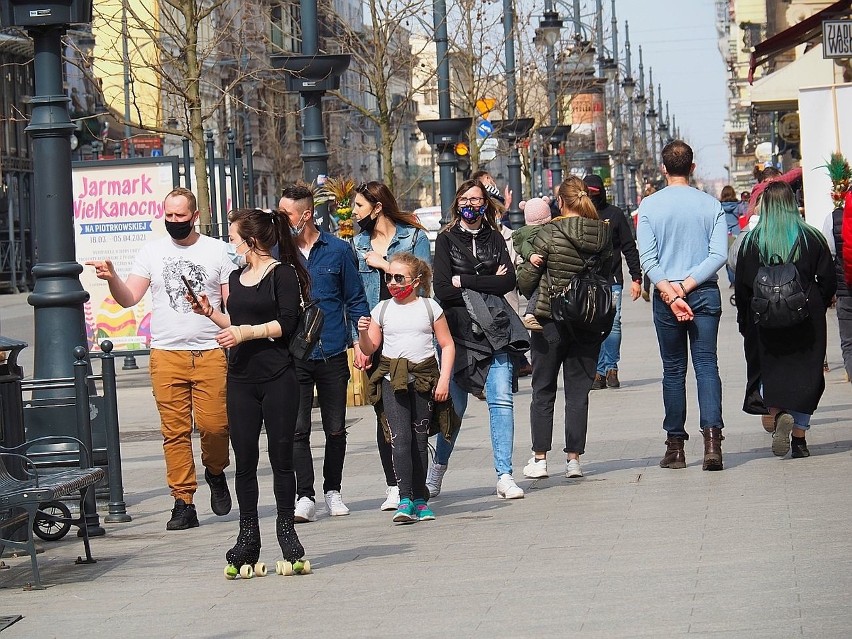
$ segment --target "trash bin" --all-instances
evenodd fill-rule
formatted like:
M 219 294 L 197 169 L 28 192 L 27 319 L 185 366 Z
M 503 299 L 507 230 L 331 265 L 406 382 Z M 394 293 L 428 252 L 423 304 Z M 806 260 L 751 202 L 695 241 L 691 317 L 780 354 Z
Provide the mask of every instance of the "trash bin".
M 25 437 L 21 382 L 23 378 L 23 370 L 17 363 L 18 354 L 29 344 L 16 340 L 0 336 L 0 383 L 0 446 L 8 448 L 17 446 L 25 442 Z M 12 463 L 8 469 L 13 476 L 23 479 L 20 467 Z

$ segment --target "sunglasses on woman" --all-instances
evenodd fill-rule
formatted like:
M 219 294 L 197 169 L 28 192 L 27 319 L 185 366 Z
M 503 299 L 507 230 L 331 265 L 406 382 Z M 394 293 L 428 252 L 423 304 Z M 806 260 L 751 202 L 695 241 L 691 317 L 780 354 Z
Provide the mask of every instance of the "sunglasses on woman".
M 410 278 L 402 274 L 397 274 L 385 273 L 384 275 L 385 283 L 390 284 L 392 281 L 398 284 L 404 284 L 408 280 L 413 280 L 417 278 Z
M 377 202 L 376 198 L 370 193 L 367 183 L 362 183 L 356 187 L 355 192 L 363 196 L 369 201 L 373 203 Z

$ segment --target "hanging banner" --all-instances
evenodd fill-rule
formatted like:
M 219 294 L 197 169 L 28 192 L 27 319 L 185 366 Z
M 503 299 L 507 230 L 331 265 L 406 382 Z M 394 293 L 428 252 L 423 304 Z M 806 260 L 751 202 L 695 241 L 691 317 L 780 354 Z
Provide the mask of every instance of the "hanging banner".
M 852 154 L 852 123 L 846 114 L 852 113 L 852 84 L 799 89 L 799 113 L 805 211 L 805 216 L 808 223 L 821 230 L 826 228 L 826 220 L 831 214 L 834 208 L 832 197 L 832 184 L 825 166 L 832 153 L 839 152 L 849 159 Z
M 160 157 L 102 161 L 74 162 L 72 168 L 74 198 L 73 205 L 76 259 L 81 264 L 93 260 L 111 260 L 119 277 L 124 279 L 128 276 L 136 255 L 145 243 L 165 235 L 163 202 L 167 194 L 179 184 L 178 157 Z M 84 306 L 86 330 L 90 351 L 97 351 L 102 340 L 108 338 L 115 346 L 115 352 L 148 349 L 150 345 L 150 318 L 152 306 L 149 292 L 135 307 L 124 309 L 112 298 L 106 283 L 96 277 L 92 267 L 85 266 L 80 278 L 83 287 L 91 296 Z

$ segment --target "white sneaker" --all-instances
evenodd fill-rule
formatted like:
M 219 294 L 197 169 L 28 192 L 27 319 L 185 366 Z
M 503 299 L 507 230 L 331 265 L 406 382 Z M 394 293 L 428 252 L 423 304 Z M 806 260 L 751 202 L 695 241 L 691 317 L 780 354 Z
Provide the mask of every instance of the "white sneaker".
M 548 477 L 547 468 L 547 463 L 546 459 L 537 459 L 533 456 L 523 470 L 524 477 L 535 479 Z
M 294 520 L 297 523 L 301 523 L 312 522 L 316 520 L 316 511 L 315 502 L 308 497 L 301 497 L 297 502 L 295 507 Z
M 341 493 L 338 491 L 328 491 L 325 495 L 325 501 L 330 516 L 342 516 L 350 514 L 350 510 L 345 504 L 342 499 Z
M 380 507 L 380 510 L 385 511 L 390 511 L 398 509 L 400 496 L 398 486 L 387 486 L 386 493 L 387 497 Z
M 575 459 L 569 459 L 566 464 L 566 478 L 579 478 L 584 477 L 580 466 L 579 460 Z
M 519 499 L 524 497 L 524 491 L 515 482 L 511 474 L 504 474 L 499 477 L 496 488 L 498 498 L 505 499 Z
M 426 486 L 428 489 L 431 497 L 436 497 L 440 494 L 442 485 L 443 478 L 448 466 L 440 464 L 434 463 L 430 465 L 427 473 Z

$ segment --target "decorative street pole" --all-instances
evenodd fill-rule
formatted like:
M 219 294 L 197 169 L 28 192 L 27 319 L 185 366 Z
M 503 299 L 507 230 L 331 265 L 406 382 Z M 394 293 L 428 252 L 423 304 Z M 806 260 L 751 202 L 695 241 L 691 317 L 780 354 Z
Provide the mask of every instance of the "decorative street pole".
M 351 54 L 318 55 L 318 31 L 317 0 L 300 0 L 300 23 L 302 35 L 302 55 L 295 56 L 273 55 L 270 59 L 273 67 L 284 70 L 287 75 L 287 90 L 301 93 L 303 104 L 303 129 L 301 154 L 304 180 L 310 184 L 321 184 L 327 175 L 329 154 L 327 148 L 322 115 L 322 98 L 326 90 L 340 89 L 340 77 L 350 64 Z M 316 207 L 316 214 L 323 229 L 328 230 L 330 223 L 327 202 Z
M 626 75 L 621 85 L 624 91 L 626 98 L 628 114 L 627 113 L 628 127 L 627 164 L 630 176 L 628 187 L 627 211 L 629 212 L 635 209 L 637 205 L 637 198 L 636 175 L 637 164 L 635 150 L 635 138 L 633 101 L 636 82 L 632 76 L 631 48 L 629 34 L 629 23 L 625 21 L 625 63 Z
M 639 93 L 635 99 L 639 109 L 639 118 L 641 143 L 640 147 L 641 151 L 639 161 L 642 168 L 640 175 L 644 173 L 647 167 L 648 144 L 647 133 L 646 111 L 647 107 L 647 100 L 645 92 L 645 84 L 643 58 L 641 44 L 639 47 Z
M 620 208 L 625 209 L 623 158 L 622 157 L 623 150 L 621 113 L 620 108 L 620 96 L 618 79 L 619 71 L 618 30 L 615 8 L 615 0 L 612 0 L 611 35 L 613 60 L 612 67 L 613 105 L 615 139 L 614 140 L 613 158 L 615 171 L 615 204 Z
M 510 148 L 507 164 L 509 175 L 509 187 L 512 194 L 512 200 L 507 212 L 512 228 L 518 229 L 524 225 L 524 218 L 519 206 L 519 202 L 522 198 L 522 185 L 520 156 L 517 147 L 518 141 L 527 137 L 534 124 L 534 118 L 517 118 L 517 99 L 514 42 L 514 26 L 515 21 L 513 0 L 503 0 L 503 24 L 506 67 L 507 99 L 506 119 L 493 122 L 496 133 L 508 141 Z
M 455 152 L 455 145 L 462 140 L 462 133 L 470 128 L 472 118 L 451 118 L 449 53 L 448 40 L 446 0 L 433 0 L 433 12 L 434 38 L 436 45 L 439 119 L 417 121 L 418 126 L 438 154 L 437 163 L 439 167 L 441 218 L 442 224 L 447 224 L 452 218 L 452 207 L 455 199 L 457 158 Z
M 76 260 L 71 155 L 71 134 L 77 127 L 70 121 L 68 107 L 69 99 L 63 90 L 63 36 L 71 24 L 92 23 L 92 0 L 72 0 L 66 3 L 6 2 L 0 3 L 0 25 L 24 27 L 33 40 L 34 56 L 34 95 L 29 102 L 33 105 L 29 124 L 25 129 L 32 139 L 34 188 L 33 205 L 39 262 L 32 269 L 36 284 L 27 301 L 34 309 L 35 344 L 34 377 L 42 380 L 75 377 L 75 368 L 88 367 L 83 305 L 90 297 L 78 280 L 83 268 Z M 106 534 L 99 522 L 93 491 L 90 491 L 89 510 L 85 524 L 89 536 L 100 536 Z M 50 435 L 79 435 L 77 430 L 68 428 L 67 419 L 47 425 Z M 41 390 L 40 395 L 46 399 L 68 397 L 63 390 Z M 86 427 L 77 419 L 77 428 Z M 83 383 L 83 396 L 88 393 Z
M 26 131 L 32 138 L 34 186 L 33 201 L 38 262 L 33 268 L 35 286 L 27 301 L 34 307 L 35 342 L 34 375 L 38 379 L 73 377 L 74 348 L 87 345 L 83 305 L 90 297 L 78 280 L 83 267 L 76 261 L 70 138 L 75 128 L 69 117 L 68 105 L 70 101 L 63 89 L 62 37 L 71 23 L 91 23 L 92 0 L 75 0 L 62 6 L 52 5 L 50 11 L 35 3 L 4 3 L 4 13 L 0 20 L 6 26 L 24 27 L 33 39 L 34 57 L 35 95 L 31 98 L 32 112 Z
M 545 11 L 536 33 L 537 42 L 544 44 L 545 48 L 549 121 L 549 127 L 540 127 L 537 131 L 542 137 L 549 140 L 551 148 L 549 167 L 551 174 L 551 189 L 542 189 L 550 192 L 562 182 L 562 166 L 559 153 L 561 144 L 566 138 L 571 126 L 565 125 L 559 125 L 559 113 L 557 100 L 555 58 L 554 48 L 559 39 L 563 23 L 558 13 L 553 8 L 552 0 L 545 0 Z
M 649 109 L 646 116 L 651 124 L 651 133 L 650 137 L 651 143 L 651 156 L 652 158 L 650 178 L 655 184 L 658 176 L 660 161 L 657 154 L 657 137 L 658 133 L 657 128 L 658 113 L 655 107 L 654 96 L 653 73 L 653 69 L 649 68 Z

